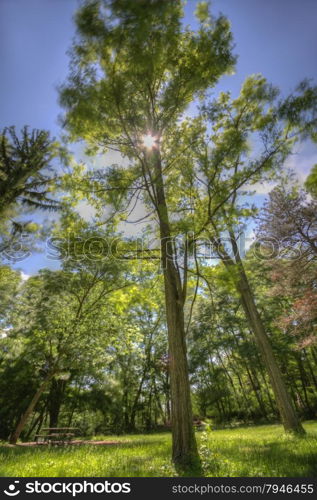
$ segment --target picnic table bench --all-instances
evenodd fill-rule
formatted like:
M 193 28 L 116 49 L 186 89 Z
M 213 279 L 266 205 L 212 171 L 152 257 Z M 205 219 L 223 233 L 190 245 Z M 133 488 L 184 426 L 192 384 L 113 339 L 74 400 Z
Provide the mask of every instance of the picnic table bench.
M 76 431 L 78 431 L 78 428 L 63 427 L 55 428 L 43 428 L 44 434 L 39 434 L 35 435 L 35 439 L 37 443 L 53 444 L 60 445 L 69 444 L 74 436 L 76 435 Z

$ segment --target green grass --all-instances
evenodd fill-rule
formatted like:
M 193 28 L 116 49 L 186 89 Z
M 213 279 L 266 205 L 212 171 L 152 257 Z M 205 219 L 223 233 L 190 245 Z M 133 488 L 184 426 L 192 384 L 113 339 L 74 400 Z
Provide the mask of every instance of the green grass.
M 102 438 L 111 441 L 119 441 L 119 445 L 99 446 L 83 445 L 75 447 L 42 447 L 34 448 L 18 447 L 12 448 L 0 446 L 0 476 L 43 477 L 69 477 L 82 476 L 86 477 L 97 476 L 102 477 L 171 476 L 176 475 L 174 468 L 170 465 L 171 439 L 170 434 L 162 434 L 123 436 L 125 437 L 109 436 Z M 197 433 L 205 475 L 218 477 L 225 476 L 280 476 L 284 477 L 317 476 L 317 422 L 305 422 L 307 434 L 303 439 L 285 435 L 280 425 L 254 426 L 212 431 L 208 433 Z M 94 439 L 101 439 L 100 435 Z

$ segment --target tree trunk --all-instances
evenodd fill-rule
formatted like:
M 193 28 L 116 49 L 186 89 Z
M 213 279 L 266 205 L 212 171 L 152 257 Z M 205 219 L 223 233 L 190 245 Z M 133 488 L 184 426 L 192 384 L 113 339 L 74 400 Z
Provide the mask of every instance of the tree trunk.
M 38 434 L 42 425 L 42 424 L 46 410 L 47 402 L 47 400 L 43 406 L 43 407 L 38 416 L 33 423 L 30 428 L 26 436 L 26 441 L 29 441 L 30 437 L 32 434 L 35 428 L 37 427 L 35 434 Z
M 271 395 L 270 387 L 267 381 L 266 374 L 264 370 L 262 368 L 262 362 L 259 354 L 257 358 L 258 359 L 260 368 L 259 371 L 263 384 L 268 401 L 271 410 L 273 415 L 277 415 L 277 411 L 278 411 L 272 398 Z
M 265 365 L 267 369 L 274 394 L 284 427 L 286 432 L 291 432 L 303 434 L 304 430 L 297 416 L 288 393 L 279 367 L 276 361 L 271 345 L 260 316 L 254 301 L 253 295 L 249 285 L 248 280 L 244 271 L 239 263 L 239 274 L 240 278 L 237 287 L 241 297 L 242 303 L 246 316 L 253 331 Z
M 165 391 L 164 393 L 165 397 L 166 415 L 166 423 L 170 424 L 171 422 L 171 414 L 170 395 L 170 390 L 169 375 L 167 371 L 166 378 Z
M 146 373 L 144 372 L 140 381 L 135 398 L 134 399 L 130 413 L 129 424 L 129 430 L 130 432 L 135 431 L 135 422 L 137 410 L 138 405 L 142 390 L 143 384 L 145 380 Z
M 251 364 L 250 370 L 248 364 L 242 356 L 242 364 L 245 369 L 250 383 L 253 391 L 255 395 L 260 410 L 265 419 L 267 418 L 267 414 L 261 391 L 261 387 L 256 375 L 256 374 L 252 368 Z M 230 329 L 232 336 L 237 347 L 239 352 L 240 346 L 239 341 L 233 330 L 234 329 Z M 239 331 L 240 335 L 244 337 L 243 331 Z
M 127 383 L 125 383 L 124 387 L 123 400 L 122 404 L 123 410 L 123 427 L 126 432 L 129 432 L 129 424 L 130 426 L 129 417 L 129 410 L 128 391 L 128 387 L 129 387 Z
M 261 388 L 260 384 L 254 372 L 251 375 L 251 372 L 246 364 L 245 365 L 248 377 L 249 380 L 254 394 L 257 400 L 259 408 L 264 418 L 267 419 L 267 413 L 264 401 L 262 397 Z
M 71 411 L 70 416 L 69 414 L 68 422 L 67 426 L 70 427 L 71 427 L 74 414 L 75 410 L 75 406 Z
M 157 388 L 155 377 L 155 375 L 153 380 L 154 388 L 154 392 L 156 403 L 156 404 L 158 411 L 158 419 L 160 415 L 164 425 L 166 425 L 166 420 L 164 411 L 162 405 L 160 397 L 160 393 L 158 389 Z M 157 428 L 157 425 L 156 426 Z
M 53 377 L 52 381 L 48 400 L 49 404 L 48 406 L 49 412 L 49 425 L 51 428 L 58 427 L 58 422 L 60 410 L 61 407 L 66 386 L 66 381 L 59 379 L 57 380 Z
M 200 464 L 193 424 L 186 346 L 184 320 L 184 294 L 178 269 L 175 262 L 175 253 L 171 235 L 164 189 L 164 184 L 159 151 L 153 152 L 156 178 L 155 188 L 157 207 L 156 207 L 159 220 L 161 244 L 161 258 L 164 276 L 166 311 L 168 335 L 171 402 L 172 426 L 172 458 L 175 464 L 184 470 L 199 469 Z
M 227 268 L 237 267 L 238 277 L 236 284 L 236 288 L 240 295 L 243 308 L 251 329 L 253 331 L 255 338 L 263 359 L 264 364 L 267 370 L 283 425 L 286 432 L 290 432 L 298 434 L 304 434 L 305 432 L 299 420 L 289 395 L 280 369 L 278 365 L 268 336 L 266 332 L 255 302 L 254 298 L 240 255 L 238 247 L 233 230 L 229 227 L 229 233 L 235 261 L 230 257 L 222 246 L 220 257 Z
M 130 424 L 129 422 L 130 431 L 135 431 L 135 422 L 139 401 L 142 391 L 144 382 L 145 382 L 147 374 L 150 370 L 151 358 L 152 338 L 155 330 L 155 327 L 151 332 L 148 341 L 144 340 L 145 348 L 145 360 L 142 374 L 134 401 L 133 400 L 130 416 Z
M 229 371 L 225 365 L 221 356 L 218 350 L 217 351 L 217 356 L 219 360 L 225 374 L 225 376 L 228 380 L 233 392 L 234 399 L 236 403 L 238 408 L 239 408 L 244 405 L 242 405 L 242 401 L 237 391 L 234 383 Z
M 307 365 L 311 378 L 315 387 L 316 390 L 317 388 L 317 380 L 310 362 L 308 354 L 304 349 L 305 359 L 305 361 Z
M 306 409 L 305 407 L 306 418 L 314 418 L 315 414 L 310 404 L 309 398 L 307 392 L 307 383 L 308 381 L 306 372 L 301 358 L 301 354 L 299 353 L 293 353 L 295 354 L 295 358 L 298 366 L 299 372 L 299 378 L 301 382 L 302 389 L 304 397 L 305 405 Z
M 18 424 L 15 430 L 10 437 L 10 444 L 16 444 L 17 441 L 27 422 L 29 417 L 33 411 L 37 403 L 49 382 L 54 375 L 54 373 L 49 373 L 33 397 L 26 411 L 22 415 Z
M 192 412 L 188 371 L 184 323 L 183 308 L 176 285 L 174 273 L 173 265 L 170 261 L 164 273 L 166 297 L 166 306 L 170 363 L 171 412 L 172 424 L 173 450 L 172 456 L 175 463 L 185 467 L 197 466 L 198 454 L 193 425 Z

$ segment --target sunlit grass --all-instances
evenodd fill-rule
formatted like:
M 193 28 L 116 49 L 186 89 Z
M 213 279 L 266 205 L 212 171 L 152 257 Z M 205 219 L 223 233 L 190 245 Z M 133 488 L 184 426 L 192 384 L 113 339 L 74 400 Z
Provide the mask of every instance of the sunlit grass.
M 167 432 L 153 435 L 98 436 L 94 439 L 105 439 L 109 441 L 116 441 L 120 444 L 101 446 L 84 445 L 80 446 L 27 448 L 23 447 L 10 448 L 5 446 L 0 446 L 0 476 L 43 477 L 73 477 L 77 476 L 124 477 L 172 476 L 176 474 L 170 463 L 171 437 Z M 212 431 L 208 433 L 197 433 L 205 474 L 209 476 L 296 476 L 317 476 L 317 422 L 306 422 L 305 427 L 308 435 L 303 438 L 286 436 L 280 425 L 256 426 Z

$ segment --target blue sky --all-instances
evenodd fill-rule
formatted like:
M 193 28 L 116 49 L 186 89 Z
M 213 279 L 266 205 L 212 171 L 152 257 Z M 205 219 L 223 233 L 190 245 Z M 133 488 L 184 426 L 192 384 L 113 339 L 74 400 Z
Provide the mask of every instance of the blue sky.
M 68 68 L 68 58 L 66 52 L 70 46 L 74 32 L 73 15 L 79 4 L 79 0 L 0 0 L 0 55 L 1 65 L 0 94 L 0 127 L 15 125 L 18 129 L 27 123 L 30 127 L 49 129 L 57 138 L 60 133 L 58 118 L 60 111 L 56 87 L 66 79 Z M 212 9 L 215 14 L 221 11 L 230 19 L 235 42 L 235 52 L 239 57 L 235 75 L 223 78 L 216 89 L 229 90 L 236 94 L 247 75 L 260 72 L 272 83 L 279 86 L 284 94 L 291 92 L 299 81 L 306 77 L 317 81 L 317 66 L 316 62 L 317 36 L 316 22 L 317 16 L 317 0 L 232 0 L 213 0 Z M 302 179 L 317 160 L 316 149 L 307 143 L 289 163 L 297 170 Z M 33 273 L 39 268 L 50 264 L 43 255 L 33 255 L 18 265 L 27 274 Z M 189 0 L 186 7 L 185 23 L 193 24 L 194 0 Z

